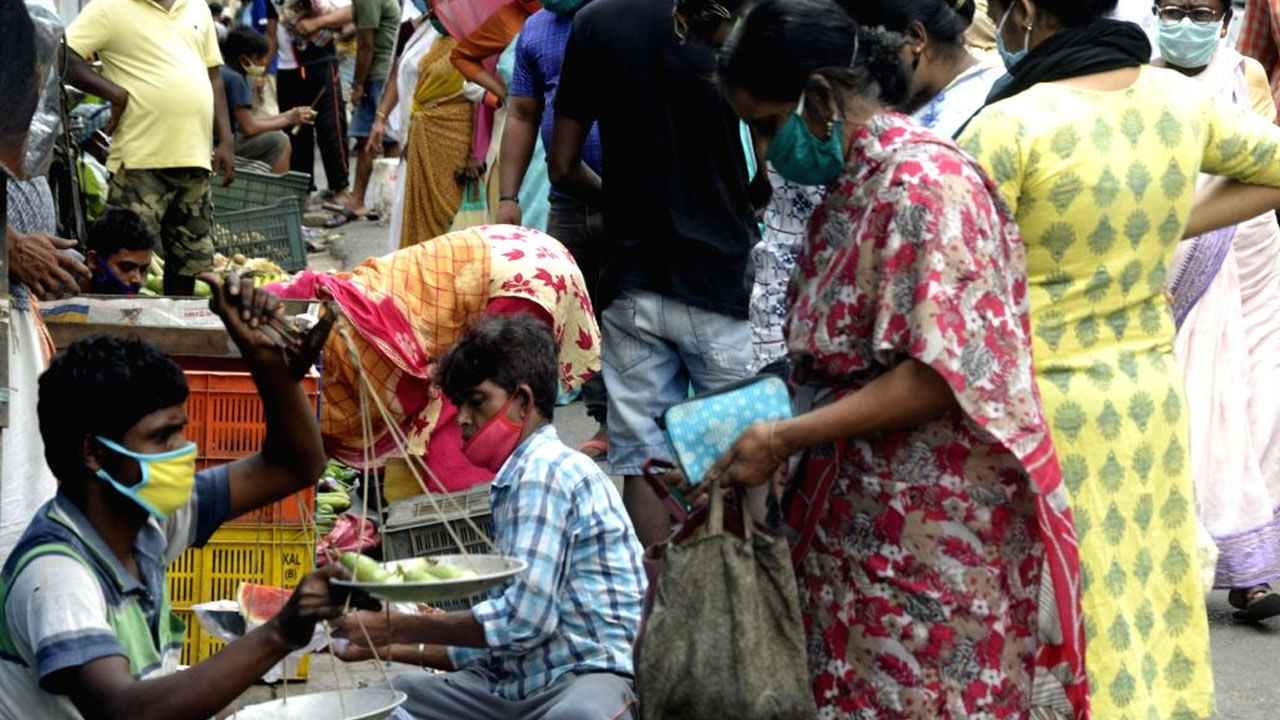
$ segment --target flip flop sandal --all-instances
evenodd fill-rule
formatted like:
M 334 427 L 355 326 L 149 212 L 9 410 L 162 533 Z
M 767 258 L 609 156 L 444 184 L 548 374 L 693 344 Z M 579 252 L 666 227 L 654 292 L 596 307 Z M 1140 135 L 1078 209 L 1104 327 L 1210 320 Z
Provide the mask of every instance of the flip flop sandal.
M 578 451 L 586 455 L 594 461 L 599 462 L 607 459 L 609 446 L 608 441 L 604 440 L 593 439 L 585 442 L 578 446 Z
M 334 216 L 324 224 L 324 228 L 331 229 L 340 227 L 358 218 L 354 212 L 344 207 L 339 210 L 333 210 Z
M 375 211 L 370 210 L 363 214 L 356 213 L 345 205 L 334 203 L 324 203 L 323 209 L 333 213 L 340 214 L 346 217 L 347 221 L 362 220 L 377 222 L 380 220 L 380 215 Z
M 1239 622 L 1257 623 L 1280 614 L 1280 595 L 1272 591 L 1270 587 L 1265 585 L 1245 590 L 1232 590 L 1228 597 L 1230 603 L 1240 609 L 1233 615 L 1233 619 Z

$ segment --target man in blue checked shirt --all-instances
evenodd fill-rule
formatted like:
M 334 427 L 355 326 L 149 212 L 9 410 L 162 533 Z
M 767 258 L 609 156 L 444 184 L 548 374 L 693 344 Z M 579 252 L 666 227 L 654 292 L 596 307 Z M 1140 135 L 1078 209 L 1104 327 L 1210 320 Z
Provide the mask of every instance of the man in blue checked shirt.
M 534 318 L 520 317 L 492 318 L 470 330 L 438 363 L 437 385 L 456 404 L 468 459 L 497 473 L 490 494 L 496 552 L 528 562 L 528 570 L 470 611 L 430 614 L 364 613 L 344 618 L 338 634 L 351 640 L 340 655 L 350 661 L 373 658 L 372 643 L 382 658 L 451 672 L 401 675 L 392 684 L 410 696 L 400 710 L 415 718 L 560 718 L 609 720 L 630 716 L 634 703 L 632 651 L 639 625 L 645 581 L 641 565 L 642 550 L 614 482 L 586 456 L 562 444 L 551 422 L 558 389 L 557 351 L 548 327 Z

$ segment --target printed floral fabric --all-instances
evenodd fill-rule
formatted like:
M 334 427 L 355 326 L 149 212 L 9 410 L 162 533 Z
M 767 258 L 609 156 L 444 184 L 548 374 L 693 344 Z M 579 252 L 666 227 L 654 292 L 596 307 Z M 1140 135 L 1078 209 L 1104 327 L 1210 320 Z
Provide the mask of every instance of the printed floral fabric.
M 798 571 L 819 717 L 879 720 L 914 718 L 1026 718 L 1037 661 L 1070 680 L 1077 720 L 1088 717 L 1075 535 L 1033 377 L 1023 249 L 1015 222 L 982 172 L 948 140 L 939 139 L 902 115 L 886 114 L 874 118 L 854 135 L 848 165 L 815 214 L 792 284 L 788 345 L 806 381 L 853 392 L 910 357 L 928 365 L 947 381 L 962 410 L 913 428 L 849 439 L 811 452 L 808 459 L 834 468 L 834 485 Z M 1037 617 L 1043 581 L 1056 602 L 1060 624 L 1037 639 Z
M 600 369 L 599 332 L 580 270 L 560 242 L 536 230 L 509 226 L 480 226 L 438 237 L 379 258 L 370 258 L 350 273 L 323 275 L 308 271 L 300 274 L 288 285 L 271 288 L 284 298 L 329 297 L 339 304 L 347 321 L 339 324 L 326 344 L 323 359 L 321 427 L 329 454 L 354 467 L 381 466 L 387 457 L 401 453 L 376 407 L 369 407 L 372 442 L 366 441 L 359 392 L 361 375 L 371 383 L 408 440 L 409 452 L 424 455 L 442 413 L 444 399 L 431 382 L 436 360 L 457 341 L 471 321 L 484 313 L 498 298 L 521 298 L 534 304 L 552 318 L 558 350 L 562 391 L 571 391 Z
M 755 269 L 754 283 L 749 308 L 754 360 L 753 368 L 757 371 L 784 357 L 787 353 L 784 329 L 789 307 L 787 297 L 791 276 L 812 215 L 823 196 L 823 187 L 799 185 L 786 180 L 770 166 L 768 176 L 773 189 L 772 197 L 764 212 L 762 239 L 752 248 L 752 262 Z

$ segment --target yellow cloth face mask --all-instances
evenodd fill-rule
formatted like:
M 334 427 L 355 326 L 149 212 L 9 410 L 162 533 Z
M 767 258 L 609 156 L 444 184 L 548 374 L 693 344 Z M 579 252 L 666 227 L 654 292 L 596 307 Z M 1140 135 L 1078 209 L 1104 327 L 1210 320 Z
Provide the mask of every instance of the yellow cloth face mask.
M 158 519 L 162 520 L 189 502 L 194 487 L 198 449 L 194 442 L 181 448 L 163 453 L 147 454 L 134 452 L 103 436 L 96 436 L 97 440 L 107 448 L 139 463 L 142 479 L 132 487 L 123 485 L 103 469 L 96 470 L 97 476 L 111 484 L 116 490 L 130 499 Z

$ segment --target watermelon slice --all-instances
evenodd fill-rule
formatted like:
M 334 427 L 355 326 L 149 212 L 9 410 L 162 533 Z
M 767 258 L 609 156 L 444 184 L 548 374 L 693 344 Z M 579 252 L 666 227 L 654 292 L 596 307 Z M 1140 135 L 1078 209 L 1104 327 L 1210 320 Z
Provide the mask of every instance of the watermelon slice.
M 237 598 L 240 612 L 251 627 L 267 621 L 276 616 L 283 608 L 291 596 L 293 591 L 270 586 L 260 585 L 242 582 L 238 587 Z

